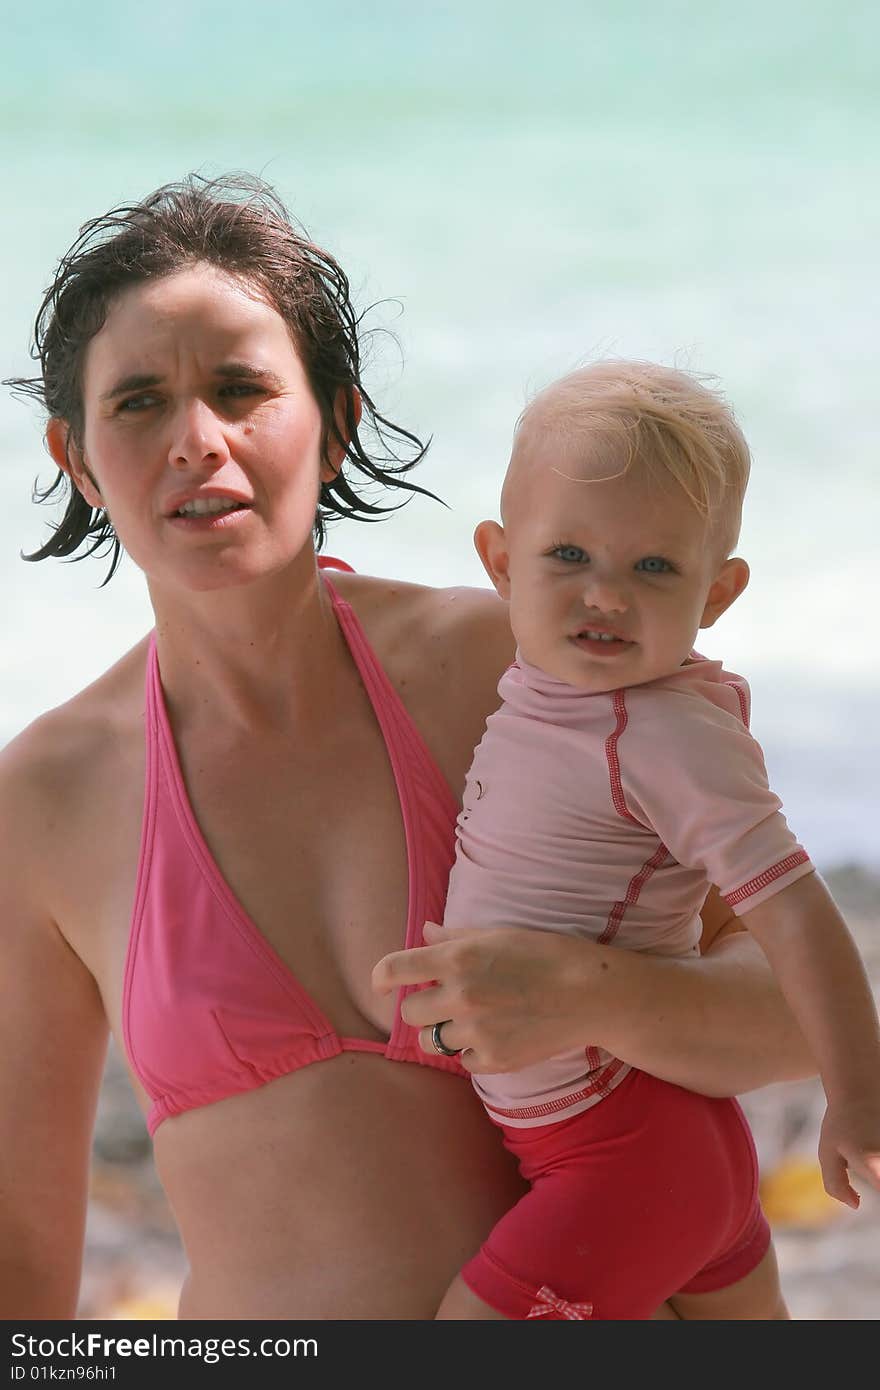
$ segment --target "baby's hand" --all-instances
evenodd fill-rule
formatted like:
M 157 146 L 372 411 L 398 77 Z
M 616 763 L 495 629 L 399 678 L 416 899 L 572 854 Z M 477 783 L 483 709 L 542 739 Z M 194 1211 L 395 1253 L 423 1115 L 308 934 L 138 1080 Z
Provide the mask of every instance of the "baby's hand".
M 830 1102 L 823 1122 L 819 1144 L 819 1158 L 825 1188 L 829 1195 L 854 1209 L 858 1208 L 860 1199 L 849 1179 L 849 1174 L 861 1177 L 876 1189 L 880 1191 L 880 1101 L 863 1100 L 858 1102 Z

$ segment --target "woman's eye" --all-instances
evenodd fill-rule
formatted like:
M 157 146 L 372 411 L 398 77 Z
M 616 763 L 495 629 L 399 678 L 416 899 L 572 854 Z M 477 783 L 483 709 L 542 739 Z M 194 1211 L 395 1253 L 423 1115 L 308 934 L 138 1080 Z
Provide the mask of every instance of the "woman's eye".
M 640 560 L 636 565 L 636 569 L 652 574 L 656 574 L 672 572 L 672 567 L 670 563 L 662 557 L 654 556 L 648 556 Z
M 249 382 L 244 382 L 240 383 L 231 383 L 221 388 L 220 393 L 221 397 L 236 399 L 241 399 L 255 394 L 260 393 L 260 388 L 254 384 Z
M 587 558 L 586 553 L 579 547 L 571 545 L 561 545 L 554 548 L 552 552 L 553 557 L 561 560 L 567 563 L 581 563 Z
M 153 394 L 145 394 L 129 397 L 124 399 L 118 404 L 118 413 L 136 413 L 146 409 L 155 404 L 157 399 Z

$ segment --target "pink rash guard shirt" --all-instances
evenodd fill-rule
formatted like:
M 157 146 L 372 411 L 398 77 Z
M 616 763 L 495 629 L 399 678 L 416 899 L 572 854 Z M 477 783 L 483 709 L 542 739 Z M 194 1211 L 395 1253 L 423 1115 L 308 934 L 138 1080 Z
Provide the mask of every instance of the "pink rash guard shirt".
M 685 666 L 661 680 L 600 694 L 587 693 L 529 665 L 519 654 L 498 685 L 504 704 L 490 719 L 468 774 L 444 919 L 445 927 L 521 926 L 576 934 L 621 948 L 674 956 L 697 952 L 701 931 L 700 911 L 710 884 L 715 884 L 733 910 L 747 911 L 813 870 L 810 860 L 787 826 L 778 797 L 769 788 L 762 751 L 748 730 L 749 693 L 746 681 L 694 653 Z M 506 1126 L 526 1128 L 568 1118 L 597 1103 L 625 1079 L 631 1068 L 602 1049 L 587 1046 L 513 1073 L 472 1076 L 491 1118 Z

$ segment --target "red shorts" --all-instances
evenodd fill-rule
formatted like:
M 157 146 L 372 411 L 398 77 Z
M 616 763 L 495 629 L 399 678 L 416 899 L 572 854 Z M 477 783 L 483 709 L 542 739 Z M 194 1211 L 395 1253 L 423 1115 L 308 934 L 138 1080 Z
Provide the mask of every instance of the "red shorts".
M 753 1139 L 736 1101 L 705 1098 L 634 1070 L 607 1098 L 567 1121 L 531 1128 L 504 1128 L 505 1144 L 519 1159 L 520 1171 L 532 1188 L 497 1224 L 480 1251 L 462 1271 L 466 1283 L 485 1303 L 514 1320 L 536 1317 L 646 1320 L 671 1294 L 709 1292 L 739 1281 L 759 1263 L 769 1247 L 770 1231 L 757 1197 L 758 1169 Z

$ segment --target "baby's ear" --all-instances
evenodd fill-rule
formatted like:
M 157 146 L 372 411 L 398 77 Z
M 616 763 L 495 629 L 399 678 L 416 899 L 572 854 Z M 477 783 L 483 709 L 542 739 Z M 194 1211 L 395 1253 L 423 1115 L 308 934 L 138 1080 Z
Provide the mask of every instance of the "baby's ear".
M 474 544 L 481 561 L 499 596 L 508 600 L 510 596 L 509 557 L 504 530 L 496 521 L 485 520 L 478 525 L 474 534 Z
M 727 610 L 746 588 L 750 577 L 749 566 L 743 558 L 733 556 L 724 561 L 710 588 L 699 626 L 701 629 L 710 627 Z
M 45 435 L 47 447 L 54 462 L 68 477 L 90 506 L 96 509 L 102 508 L 104 503 L 96 482 L 86 466 L 82 452 L 74 443 L 70 427 L 66 421 L 57 417 L 49 420 Z

